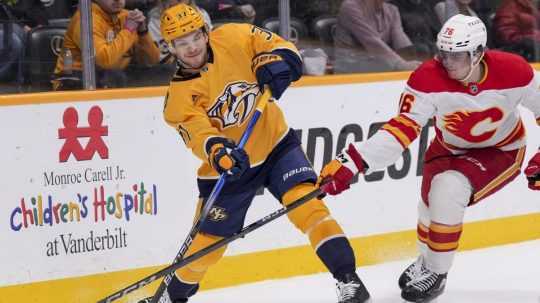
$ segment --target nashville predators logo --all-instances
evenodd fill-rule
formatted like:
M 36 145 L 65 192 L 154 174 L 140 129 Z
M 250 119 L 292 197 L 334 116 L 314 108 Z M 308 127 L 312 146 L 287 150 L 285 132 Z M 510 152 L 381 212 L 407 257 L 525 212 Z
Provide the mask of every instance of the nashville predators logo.
M 212 207 L 208 215 L 208 217 L 211 221 L 215 221 L 216 222 L 225 220 L 228 216 L 225 209 L 220 207 L 215 206 L 213 207 Z
M 504 114 L 501 109 L 494 107 L 483 111 L 459 111 L 451 114 L 445 115 L 443 119 L 444 123 L 444 128 L 453 134 L 469 142 L 478 143 L 488 140 L 495 134 L 496 130 L 495 122 L 502 121 Z
M 241 125 L 250 115 L 254 108 L 256 98 L 259 93 L 259 89 L 257 85 L 244 82 L 235 82 L 227 86 L 224 91 L 207 113 L 210 118 L 218 119 L 224 128 L 236 125 Z

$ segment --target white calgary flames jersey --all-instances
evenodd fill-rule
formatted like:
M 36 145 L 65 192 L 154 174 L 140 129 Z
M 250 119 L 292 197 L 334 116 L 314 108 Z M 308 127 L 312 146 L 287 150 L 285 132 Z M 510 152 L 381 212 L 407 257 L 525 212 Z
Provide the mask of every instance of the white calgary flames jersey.
M 485 75 L 479 83 L 471 83 L 467 86 L 458 81 L 449 78 L 446 71 L 440 62 L 435 59 L 425 62 L 410 76 L 400 101 L 399 115 L 387 122 L 375 135 L 365 142 L 356 143 L 355 146 L 369 166 L 371 170 L 381 169 L 393 163 L 400 157 L 402 152 L 420 133 L 422 127 L 433 117 L 435 122 L 436 137 L 447 149 L 456 154 L 462 153 L 469 149 L 489 147 L 494 147 L 503 150 L 513 150 L 526 145 L 525 129 L 520 116 L 518 105 L 522 105 L 533 112 L 538 125 L 540 125 L 540 81 L 529 64 L 519 56 L 499 51 L 487 51 L 481 63 L 485 68 Z

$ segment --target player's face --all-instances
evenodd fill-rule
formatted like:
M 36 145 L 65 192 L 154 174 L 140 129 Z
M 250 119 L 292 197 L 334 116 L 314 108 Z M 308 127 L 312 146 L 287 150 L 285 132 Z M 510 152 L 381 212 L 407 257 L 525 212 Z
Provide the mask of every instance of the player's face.
M 208 36 L 201 29 L 182 37 L 176 39 L 172 41 L 177 57 L 184 63 L 189 67 L 194 68 L 199 68 L 206 64 L 207 56 L 207 50 Z
M 438 55 L 439 59 L 447 71 L 450 78 L 459 80 L 465 78 L 468 74 L 470 70 L 471 66 L 471 59 L 468 52 L 453 52 L 439 51 Z

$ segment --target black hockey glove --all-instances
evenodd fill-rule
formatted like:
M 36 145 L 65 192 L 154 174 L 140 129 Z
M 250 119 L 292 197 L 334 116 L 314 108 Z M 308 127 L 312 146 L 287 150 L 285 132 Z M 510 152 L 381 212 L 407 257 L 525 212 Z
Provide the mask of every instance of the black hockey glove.
M 261 89 L 265 84 L 269 85 L 272 92 L 272 96 L 276 99 L 279 99 L 290 84 L 292 80 L 290 67 L 279 55 L 271 53 L 264 53 L 254 57 L 252 65 L 252 69 L 255 73 L 258 84 Z
M 206 148 L 207 153 L 209 156 L 209 163 L 219 174 L 226 173 L 227 175 L 227 180 L 231 181 L 238 180 L 250 166 L 249 162 L 249 158 L 246 152 L 242 149 L 238 148 L 234 142 L 230 139 L 219 137 L 212 137 L 207 141 Z

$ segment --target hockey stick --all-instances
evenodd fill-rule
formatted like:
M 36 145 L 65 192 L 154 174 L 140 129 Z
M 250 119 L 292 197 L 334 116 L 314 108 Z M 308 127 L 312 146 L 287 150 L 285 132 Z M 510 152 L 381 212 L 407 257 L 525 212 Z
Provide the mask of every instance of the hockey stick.
M 225 183 L 226 177 L 226 173 L 222 173 L 212 190 L 207 201 L 205 202 L 198 219 L 192 227 L 187 237 L 183 243 L 173 262 L 173 264 L 182 260 L 185 254 L 191 245 L 192 241 L 200 230 L 200 229 Z M 263 95 L 259 99 L 256 109 L 239 141 L 238 148 L 242 148 L 244 147 L 254 128 L 256 123 L 260 117 L 271 97 L 271 92 L 269 88 L 265 87 Z M 157 303 L 161 298 L 168 285 L 172 279 L 174 274 L 174 273 L 167 273 L 156 291 L 150 302 L 153 303 Z M 132 289 L 124 289 L 98 302 L 111 302 L 140 287 L 141 287 L 147 284 L 144 284 Z M 159 277 L 156 277 L 147 283 L 149 283 Z
M 191 245 L 194 238 L 199 231 L 210 211 L 214 203 L 221 191 L 225 183 L 226 177 L 226 173 L 222 173 L 212 190 L 207 201 L 205 202 L 199 217 L 197 221 L 192 228 L 187 238 L 184 242 L 180 250 L 173 261 L 175 263 L 181 260 Z M 255 125 L 265 108 L 271 96 L 271 92 L 269 88 L 265 87 L 264 92 L 260 99 L 253 115 L 248 123 L 246 129 L 242 135 L 238 145 L 240 149 L 244 147 L 253 130 Z M 173 277 L 173 272 L 165 277 L 149 303 L 157 303 L 160 301 L 163 294 Z
M 253 231 L 273 221 L 297 208 L 316 197 L 322 196 L 323 192 L 319 187 L 304 196 L 294 201 L 286 207 L 283 207 L 251 224 L 245 227 L 239 232 L 227 238 L 224 238 L 215 243 L 204 248 L 187 257 L 176 262 L 132 284 L 102 300 L 101 300 L 96 303 L 108 303 L 120 298 L 131 292 L 136 290 L 162 277 L 170 274 L 182 267 L 228 244 L 239 238 L 242 238 Z

